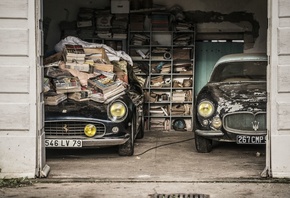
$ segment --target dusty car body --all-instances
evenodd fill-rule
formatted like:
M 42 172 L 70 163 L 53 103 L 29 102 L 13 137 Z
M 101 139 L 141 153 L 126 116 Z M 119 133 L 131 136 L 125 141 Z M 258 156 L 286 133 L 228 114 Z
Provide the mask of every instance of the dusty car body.
M 231 54 L 220 58 L 215 65 L 211 74 L 209 82 L 205 85 L 197 95 L 196 104 L 196 119 L 195 140 L 196 150 L 203 153 L 210 152 L 214 141 L 236 142 L 238 144 L 264 144 L 266 136 L 266 104 L 267 100 L 266 81 L 267 56 L 262 54 Z
M 107 104 L 103 103 L 99 103 L 91 100 L 85 101 L 76 101 L 71 99 L 67 99 L 57 105 L 52 106 L 48 105 L 45 105 L 45 144 L 46 148 L 93 148 L 115 146 L 119 146 L 118 151 L 120 156 L 131 156 L 134 152 L 134 143 L 136 138 L 142 138 L 144 135 L 143 124 L 143 95 L 141 86 L 135 78 L 131 71 L 129 78 L 129 86 L 125 94 L 115 98 Z

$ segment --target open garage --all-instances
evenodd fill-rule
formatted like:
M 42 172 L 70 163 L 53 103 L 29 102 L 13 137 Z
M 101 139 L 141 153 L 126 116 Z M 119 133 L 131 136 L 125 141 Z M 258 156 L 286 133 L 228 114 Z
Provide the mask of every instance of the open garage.
M 65 177 L 85 177 L 89 175 L 98 178 L 106 178 L 108 173 L 112 178 L 127 179 L 173 180 L 169 175 L 180 175 L 179 180 L 208 179 L 216 176 L 220 178 L 227 177 L 238 178 L 260 177 L 266 166 L 266 145 L 240 145 L 224 143 L 214 147 L 214 151 L 209 154 L 200 154 L 196 152 L 194 139 L 195 117 L 195 99 L 198 93 L 207 82 L 216 61 L 223 55 L 235 53 L 265 53 L 267 42 L 267 7 L 266 2 L 240 2 L 210 3 L 198 2 L 194 3 L 185 1 L 178 2 L 154 1 L 135 2 L 117 1 L 121 10 L 114 10 L 114 1 L 110 2 L 75 1 L 70 5 L 60 2 L 44 1 L 43 8 L 44 23 L 45 47 L 46 53 L 51 53 L 59 42 L 69 36 L 74 36 L 85 41 L 108 45 L 116 50 L 123 50 L 132 57 L 133 67 L 137 67 L 136 74 L 141 80 L 155 82 L 155 78 L 163 75 L 163 80 L 177 80 L 181 77 L 180 84 L 184 79 L 192 79 L 191 87 L 183 89 L 190 92 L 193 97 L 188 101 L 174 102 L 174 98 L 169 102 L 154 98 L 154 95 L 172 95 L 174 90 L 154 88 L 154 83 L 148 90 L 148 85 L 143 84 L 145 98 L 144 113 L 144 138 L 135 141 L 135 149 L 133 157 L 117 159 L 116 147 L 109 148 L 82 150 L 48 150 L 47 162 L 51 168 L 50 178 Z M 152 42 L 160 42 L 162 47 L 173 48 L 178 45 L 176 41 L 171 41 L 171 33 L 177 31 L 184 32 L 170 27 L 170 25 L 165 21 L 175 17 L 184 17 L 183 22 L 192 25 L 193 28 L 185 29 L 186 35 L 192 39 L 185 48 L 172 49 L 190 52 L 185 56 L 193 67 L 188 70 L 192 73 L 175 76 L 174 68 L 169 73 L 160 72 L 152 73 L 154 65 L 167 60 L 154 57 L 140 60 L 134 52 L 140 50 L 145 54 L 158 48 Z M 178 113 L 174 112 L 174 106 L 189 106 L 191 113 L 184 116 L 184 112 Z M 180 119 L 186 123 L 186 130 L 180 130 L 173 128 L 174 121 Z M 144 42 L 141 49 L 135 35 L 147 37 L 149 43 Z M 125 26 L 123 31 L 116 25 L 118 17 Z M 98 24 L 99 18 L 110 20 L 109 24 Z M 169 111 L 168 115 L 162 113 L 158 114 L 160 106 Z M 160 27 L 164 24 L 164 28 L 154 27 L 154 16 Z M 175 67 L 175 59 L 165 62 Z M 122 31 L 125 37 L 119 38 L 118 31 Z M 89 171 L 90 168 L 100 170 L 105 167 L 104 171 Z M 117 173 L 111 174 L 109 169 L 117 169 Z M 68 165 L 73 163 L 75 167 L 67 169 Z M 148 153 L 139 156 L 139 154 L 149 149 Z M 146 24 L 146 20 L 151 20 L 151 26 Z M 81 169 L 81 174 L 72 170 Z M 134 22 L 137 17 L 141 17 L 140 21 Z M 120 166 L 116 161 L 123 160 Z M 98 159 L 98 163 L 94 163 L 94 159 Z M 210 157 L 217 156 L 216 160 Z M 164 15 L 167 19 L 162 21 Z M 120 19 L 125 18 L 125 22 Z M 225 174 L 223 170 L 228 170 Z M 84 20 L 83 15 L 87 16 Z M 130 168 L 126 164 L 130 164 Z
M 112 1 L 69 1 L 44 1 L 39 2 L 15 1 L 12 7 L 8 1 L 3 2 L 1 18 L 1 42 L 8 48 L 0 50 L 3 88 L 0 101 L 3 114 L 1 121 L 1 156 L 5 156 L 0 162 L 0 177 L 18 177 L 83 178 L 144 180 L 149 178 L 150 181 L 195 180 L 202 180 L 230 178 L 258 178 L 262 176 L 289 177 L 288 159 L 280 155 L 288 151 L 289 129 L 287 118 L 289 106 L 288 99 L 289 89 L 288 83 L 289 47 L 285 42 L 289 37 L 289 26 L 288 17 L 289 3 L 283 0 L 277 1 L 214 1 L 206 2 L 196 1 L 192 2 L 184 1 L 146 1 L 142 2 L 116 1 L 122 5 L 112 12 Z M 134 143 L 134 154 L 130 157 L 120 157 L 116 152 L 116 145 L 108 148 L 81 150 L 68 149 L 46 151 L 45 145 L 45 101 L 43 85 L 44 70 L 42 61 L 54 53 L 55 45 L 69 36 L 73 36 L 90 43 L 105 44 L 116 50 L 124 50 L 133 60 L 132 65 L 144 69 L 144 64 L 150 67 L 140 71 L 138 78 L 145 85 L 148 80 L 150 87 L 143 86 L 145 99 L 141 118 L 145 136 Z M 196 115 L 195 98 L 199 91 L 207 82 L 215 62 L 222 56 L 230 53 L 266 53 L 269 58 L 267 70 L 267 128 L 266 145 L 238 145 L 234 143 L 223 143 L 216 145 L 211 153 L 197 153 L 195 146 L 195 135 Z M 184 16 L 190 23 L 181 23 L 175 28 L 194 27 L 186 32 L 185 38 L 190 37 L 190 43 L 185 47 L 175 40 L 175 30 L 168 29 L 170 22 L 163 19 L 165 11 L 166 18 L 169 13 L 177 19 Z M 117 31 L 119 38 L 112 38 L 113 33 L 109 29 L 107 19 L 120 13 L 128 16 L 126 32 Z M 175 66 L 176 70 L 171 69 L 169 73 L 152 74 L 152 70 L 158 68 L 161 49 L 163 69 Z M 149 40 L 149 44 L 137 44 L 131 43 L 133 36 L 142 32 L 141 39 Z M 172 84 L 171 88 L 165 87 L 151 86 L 153 82 L 158 84 L 163 81 Z M 140 24 L 149 19 L 156 21 L 144 23 L 143 28 L 147 28 L 149 23 L 157 29 L 138 29 Z M 184 57 L 185 62 L 175 64 L 175 55 Z M 132 23 L 139 15 L 143 15 L 142 20 L 136 23 L 132 29 Z M 191 85 L 179 88 L 185 80 L 191 80 Z M 167 102 L 167 92 L 177 100 Z M 120 171 L 114 174 L 108 171 L 113 167 Z M 146 56 L 151 53 L 156 53 L 155 59 Z M 11 65 L 13 69 L 15 78 L 11 78 Z M 94 26 L 93 35 L 87 36 L 92 30 Z M 111 132 L 119 133 L 115 127 Z M 180 66 L 190 65 L 189 69 Z M 129 10 L 125 7 L 129 2 Z M 116 24 L 124 24 L 124 20 Z M 175 46 L 177 54 L 173 53 Z M 179 115 L 181 106 L 182 116 Z M 163 47 L 156 46 L 156 42 Z M 92 15 L 94 20 L 89 20 Z

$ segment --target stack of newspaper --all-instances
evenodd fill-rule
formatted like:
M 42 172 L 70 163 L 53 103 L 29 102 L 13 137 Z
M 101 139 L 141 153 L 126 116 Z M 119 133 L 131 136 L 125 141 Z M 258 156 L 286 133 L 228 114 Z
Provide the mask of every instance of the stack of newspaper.
M 55 87 L 56 91 L 56 93 L 60 94 L 61 93 L 68 93 L 81 91 L 81 86 L 78 78 L 74 77 L 62 77 L 64 78 L 57 79 L 53 79 L 53 83 Z
M 100 93 L 102 93 L 104 99 L 106 99 L 118 94 L 121 92 L 125 91 L 125 87 L 123 86 L 121 81 L 111 79 L 102 74 L 98 76 L 97 76 L 94 78 L 88 80 L 89 86 L 93 88 L 95 90 Z
M 44 100 L 46 105 L 56 105 L 63 101 L 67 99 L 67 95 L 63 93 L 61 94 L 57 94 L 53 93 L 51 94 L 46 94 Z
M 178 91 L 174 91 L 172 95 L 172 101 L 175 102 L 184 102 L 186 97 L 186 92 L 182 90 L 176 90 Z
M 57 55 L 53 55 L 46 60 L 45 71 L 44 88 L 45 104 L 50 105 L 57 105 L 66 99 L 70 99 L 81 102 L 83 101 L 92 100 L 98 102 L 105 103 L 123 94 L 125 94 L 127 81 L 124 81 L 123 77 L 128 75 L 125 70 L 115 72 L 114 65 L 109 60 L 103 49 L 97 48 L 91 48 L 87 50 L 78 45 L 65 45 L 62 56 Z M 93 64 L 87 64 L 89 69 L 85 69 L 84 65 L 87 61 Z M 118 64 L 125 64 L 121 60 Z M 101 63 L 98 62 L 102 59 Z

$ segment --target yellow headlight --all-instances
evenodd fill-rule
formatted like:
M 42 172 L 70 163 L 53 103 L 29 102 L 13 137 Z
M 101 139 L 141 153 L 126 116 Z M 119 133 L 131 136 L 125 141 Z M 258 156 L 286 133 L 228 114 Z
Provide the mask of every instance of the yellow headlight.
M 211 116 L 214 112 L 215 108 L 214 110 L 214 105 L 209 101 L 202 101 L 198 106 L 198 112 L 201 116 L 206 118 Z
M 85 126 L 84 131 L 85 135 L 89 137 L 93 137 L 96 133 L 97 131 L 96 127 L 92 124 L 89 124 Z
M 111 118 L 115 120 L 117 120 L 121 119 L 126 115 L 127 111 L 127 110 L 124 104 L 123 103 L 118 101 L 118 102 L 113 103 L 110 107 L 109 111 L 110 111 Z

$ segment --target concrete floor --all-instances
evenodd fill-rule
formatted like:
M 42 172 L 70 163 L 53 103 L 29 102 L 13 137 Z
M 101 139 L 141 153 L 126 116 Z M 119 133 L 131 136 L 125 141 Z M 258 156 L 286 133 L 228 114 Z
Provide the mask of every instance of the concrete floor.
M 191 181 L 214 180 L 252 178 L 250 179 L 260 178 L 260 174 L 263 170 L 265 166 L 265 145 L 239 145 L 228 143 L 218 145 L 211 153 L 205 154 L 197 153 L 194 144 L 194 134 L 191 132 L 145 132 L 145 138 L 136 141 L 135 146 L 135 155 L 131 157 L 120 157 L 117 153 L 117 147 L 107 148 L 83 150 L 47 150 L 47 164 L 52 168 L 48 178 L 56 179 L 57 178 L 93 178 L 96 180 L 119 181 L 117 180 L 128 181 Z
M 47 163 L 51 168 L 48 178 L 36 179 L 32 186 L 17 188 L 0 188 L 0 197 L 27 197 L 80 198 L 152 198 L 169 198 L 178 197 L 186 198 L 190 195 L 207 195 L 211 198 L 257 198 L 290 197 L 290 181 L 260 178 L 260 174 L 265 166 L 265 145 L 256 146 L 229 144 L 221 144 L 208 154 L 201 154 L 197 153 L 194 146 L 193 133 L 187 132 L 145 132 L 145 138 L 136 142 L 135 149 L 135 155 L 131 157 L 119 157 L 116 147 L 84 150 L 47 150 Z M 206 196 L 191 196 L 193 197 L 206 198 Z

